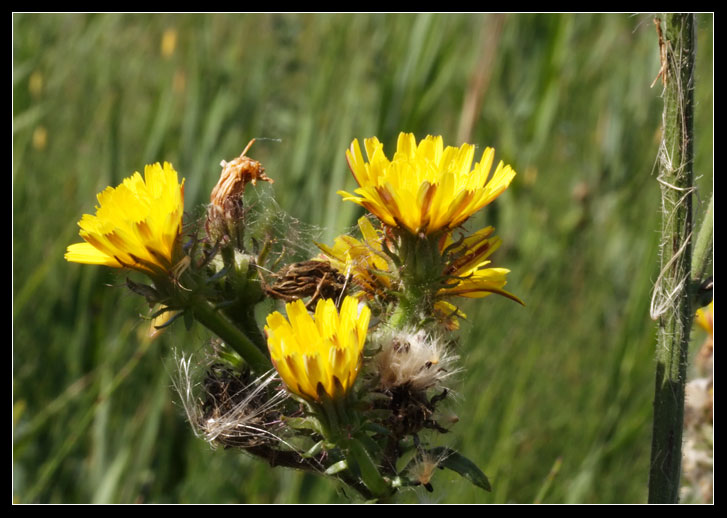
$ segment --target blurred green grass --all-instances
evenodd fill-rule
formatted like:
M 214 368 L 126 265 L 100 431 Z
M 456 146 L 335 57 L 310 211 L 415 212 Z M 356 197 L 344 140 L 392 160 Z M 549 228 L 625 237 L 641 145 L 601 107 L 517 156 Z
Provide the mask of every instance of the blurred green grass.
M 657 41 L 651 15 L 403 15 L 287 14 L 221 15 L 18 14 L 13 16 L 13 299 L 14 498 L 16 502 L 292 503 L 348 501 L 325 481 L 291 471 L 276 470 L 234 451 L 213 450 L 193 436 L 171 387 L 169 360 L 172 349 L 200 351 L 209 335 L 197 328 L 191 335 L 175 327 L 155 341 L 147 340 L 143 301 L 122 288 L 123 275 L 100 268 L 65 263 L 64 247 L 77 240 L 77 219 L 94 208 L 95 194 L 154 161 L 170 160 L 186 179 L 185 196 L 189 211 L 198 210 L 217 178 L 220 160 L 235 158 L 252 137 L 262 138 L 249 153 L 265 165 L 280 206 L 294 217 L 323 229 L 321 239 L 328 242 L 355 223 L 359 207 L 342 203 L 334 191 L 354 187 L 343 154 L 352 139 L 376 135 L 391 149 L 400 130 L 443 135 L 447 143 L 489 145 L 519 173 L 509 190 L 468 224 L 473 229 L 493 223 L 504 243 L 493 259 L 512 271 L 508 288 L 527 302 L 525 309 L 495 296 L 467 304 L 462 356 L 466 369 L 454 408 L 461 419 L 448 439 L 487 473 L 494 490 L 488 494 L 442 472 L 434 480 L 435 493 L 409 492 L 402 500 L 474 503 L 541 502 L 629 503 L 646 501 L 653 392 L 654 323 L 648 317 L 650 287 L 657 273 L 658 189 L 654 170 L 661 111 L 660 87 L 649 88 L 659 69 Z M 712 191 L 712 15 L 699 15 L 696 90 L 696 172 L 699 178 L 698 218 Z

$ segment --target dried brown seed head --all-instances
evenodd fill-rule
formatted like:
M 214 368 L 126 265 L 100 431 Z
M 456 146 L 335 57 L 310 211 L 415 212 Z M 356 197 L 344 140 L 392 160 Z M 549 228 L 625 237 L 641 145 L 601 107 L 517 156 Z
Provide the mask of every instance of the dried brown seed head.
M 300 298 L 310 297 L 309 307 L 320 298 L 330 298 L 338 301 L 345 287 L 345 277 L 333 268 L 327 261 L 317 260 L 311 260 L 288 265 L 275 275 L 274 282 L 265 288 L 266 293 L 271 297 L 290 302 Z
M 229 162 L 223 160 L 221 163 L 222 171 L 217 185 L 213 188 L 210 199 L 212 204 L 224 210 L 227 201 L 242 195 L 247 184 L 251 182 L 254 186 L 259 179 L 273 184 L 273 180 L 266 176 L 263 167 L 261 163 L 245 155 L 256 139 L 252 139 L 245 148 L 240 156 Z

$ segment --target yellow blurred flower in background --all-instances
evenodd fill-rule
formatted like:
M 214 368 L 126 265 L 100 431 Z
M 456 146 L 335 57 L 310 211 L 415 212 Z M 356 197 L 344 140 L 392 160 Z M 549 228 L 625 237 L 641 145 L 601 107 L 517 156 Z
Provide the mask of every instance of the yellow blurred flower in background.
M 177 40 L 177 33 L 176 29 L 166 29 L 163 34 L 161 40 L 160 49 L 161 55 L 165 58 L 170 58 L 174 53 L 176 48 Z
M 696 320 L 697 324 L 701 327 L 711 336 L 713 335 L 713 330 L 714 326 L 713 321 L 713 300 L 710 304 L 703 308 L 699 308 L 696 312 Z

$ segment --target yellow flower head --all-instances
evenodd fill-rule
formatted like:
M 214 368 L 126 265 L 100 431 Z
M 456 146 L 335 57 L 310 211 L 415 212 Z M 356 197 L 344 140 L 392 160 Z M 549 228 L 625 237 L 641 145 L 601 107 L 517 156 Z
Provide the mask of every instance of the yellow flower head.
M 364 305 L 359 312 L 359 301 L 353 297 L 345 297 L 339 314 L 332 299 L 319 299 L 313 318 L 307 311 L 303 302 L 299 300 L 286 304 L 287 319 L 277 311 L 268 316 L 265 330 L 272 362 L 284 382 L 290 391 L 309 401 L 320 401 L 324 393 L 334 400 L 345 395 L 353 385 L 359 370 L 370 317 L 370 309 Z
M 453 232 L 448 232 L 441 237 L 438 243 L 440 253 L 444 255 L 442 278 L 433 282 L 441 282 L 441 286 L 436 292 L 434 304 L 435 315 L 450 329 L 458 329 L 458 318 L 466 318 L 465 314 L 456 306 L 446 300 L 455 297 L 481 298 L 496 293 L 524 305 L 523 300 L 503 289 L 509 269 L 488 266 L 491 262 L 488 258 L 501 244 L 500 237 L 491 237 L 495 229 L 491 226 L 480 230 L 469 236 L 454 241 Z M 368 297 L 378 296 L 386 298 L 399 288 L 397 284 L 397 274 L 383 250 L 384 238 L 381 232 L 376 230 L 367 217 L 363 216 L 357 221 L 362 234 L 361 241 L 347 235 L 336 237 L 333 247 L 317 244 L 334 268 L 344 275 L 349 276 L 363 290 L 363 294 Z
M 445 285 L 438 293 L 438 297 L 462 296 L 472 298 L 480 298 L 495 293 L 502 295 L 519 303 L 524 304 L 518 297 L 502 289 L 506 283 L 506 276 L 510 270 L 503 268 L 486 267 L 492 261 L 486 260 L 500 245 L 502 240 L 498 237 L 490 237 L 494 230 L 491 226 L 480 230 L 456 243 L 453 242 L 451 233 L 447 234 L 440 247 L 453 258 L 448 262 L 445 274 L 447 278 Z
M 524 305 L 521 299 L 502 288 L 506 285 L 506 277 L 510 270 L 503 268 L 487 267 L 490 262 L 487 258 L 501 245 L 501 239 L 497 237 L 490 237 L 494 231 L 494 227 L 486 227 L 467 237 L 455 242 L 451 232 L 446 234 L 440 242 L 440 248 L 448 257 L 444 274 L 444 286 L 438 290 L 434 307 L 435 313 L 441 322 L 451 331 L 459 328 L 458 318 L 467 318 L 465 314 L 456 306 L 446 300 L 452 297 L 460 296 L 471 298 L 480 298 L 496 293 Z
M 356 284 L 360 286 L 367 295 L 381 295 L 386 296 L 386 291 L 392 287 L 392 277 L 387 257 L 383 251 L 383 237 L 374 227 L 366 216 L 362 216 L 357 222 L 363 236 L 361 241 L 351 236 L 343 235 L 336 238 L 332 247 L 321 244 L 316 244 L 324 253 L 332 266 L 342 274 L 351 277 Z
M 696 312 L 696 321 L 699 326 L 703 328 L 711 337 L 713 334 L 713 301 L 703 308 L 699 308 Z
M 144 178 L 137 172 L 115 188 L 108 187 L 97 196 L 99 204 L 95 215 L 85 214 L 79 222 L 80 235 L 86 242 L 69 245 L 65 256 L 66 261 L 88 264 L 97 264 L 120 268 L 129 268 L 152 274 L 171 271 L 175 242 L 181 230 L 183 211 L 183 181 L 179 184 L 177 173 L 170 164 L 165 162 L 163 166 L 158 163 L 145 166 Z
M 384 154 L 383 145 L 376 137 L 365 139 L 364 143 L 369 162 L 364 160 L 358 141 L 354 140 L 347 152 L 348 163 L 359 186 L 354 195 L 344 191 L 338 191 L 345 201 L 352 201 L 366 208 L 388 226 L 403 228 L 414 234 L 422 233 L 429 235 L 443 229 L 453 229 L 460 225 L 473 214 L 497 198 L 509 185 L 516 173 L 510 166 L 499 163 L 492 178 L 488 179 L 494 158 L 494 148 L 486 148 L 479 163 L 471 168 L 475 151 L 474 145 L 464 144 L 458 148 L 449 146 L 444 149 L 442 137 L 428 136 L 417 144 L 413 134 L 400 133 L 396 151 L 391 162 Z

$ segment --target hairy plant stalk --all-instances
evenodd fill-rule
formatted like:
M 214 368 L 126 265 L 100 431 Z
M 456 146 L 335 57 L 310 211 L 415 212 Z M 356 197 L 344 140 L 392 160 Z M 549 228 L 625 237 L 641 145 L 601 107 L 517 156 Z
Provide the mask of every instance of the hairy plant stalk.
M 659 159 L 659 181 L 662 195 L 661 270 L 655 283 L 650 316 L 658 322 L 656 358 L 657 362 L 652 445 L 649 486 L 649 503 L 678 503 L 688 346 L 693 315 L 689 284 L 691 272 L 692 204 L 693 180 L 693 76 L 695 49 L 694 17 L 690 14 L 667 14 L 662 17 L 665 24 L 663 34 L 658 20 L 656 20 L 663 67 L 660 73 L 664 86 L 663 134 Z
M 226 343 L 231 347 L 246 361 L 253 371 L 259 374 L 263 373 L 269 370 L 272 366 L 269 359 L 260 351 L 253 341 L 244 334 L 235 326 L 220 312 L 215 309 L 205 301 L 199 301 L 193 305 L 194 316 L 197 320 L 220 337 Z

